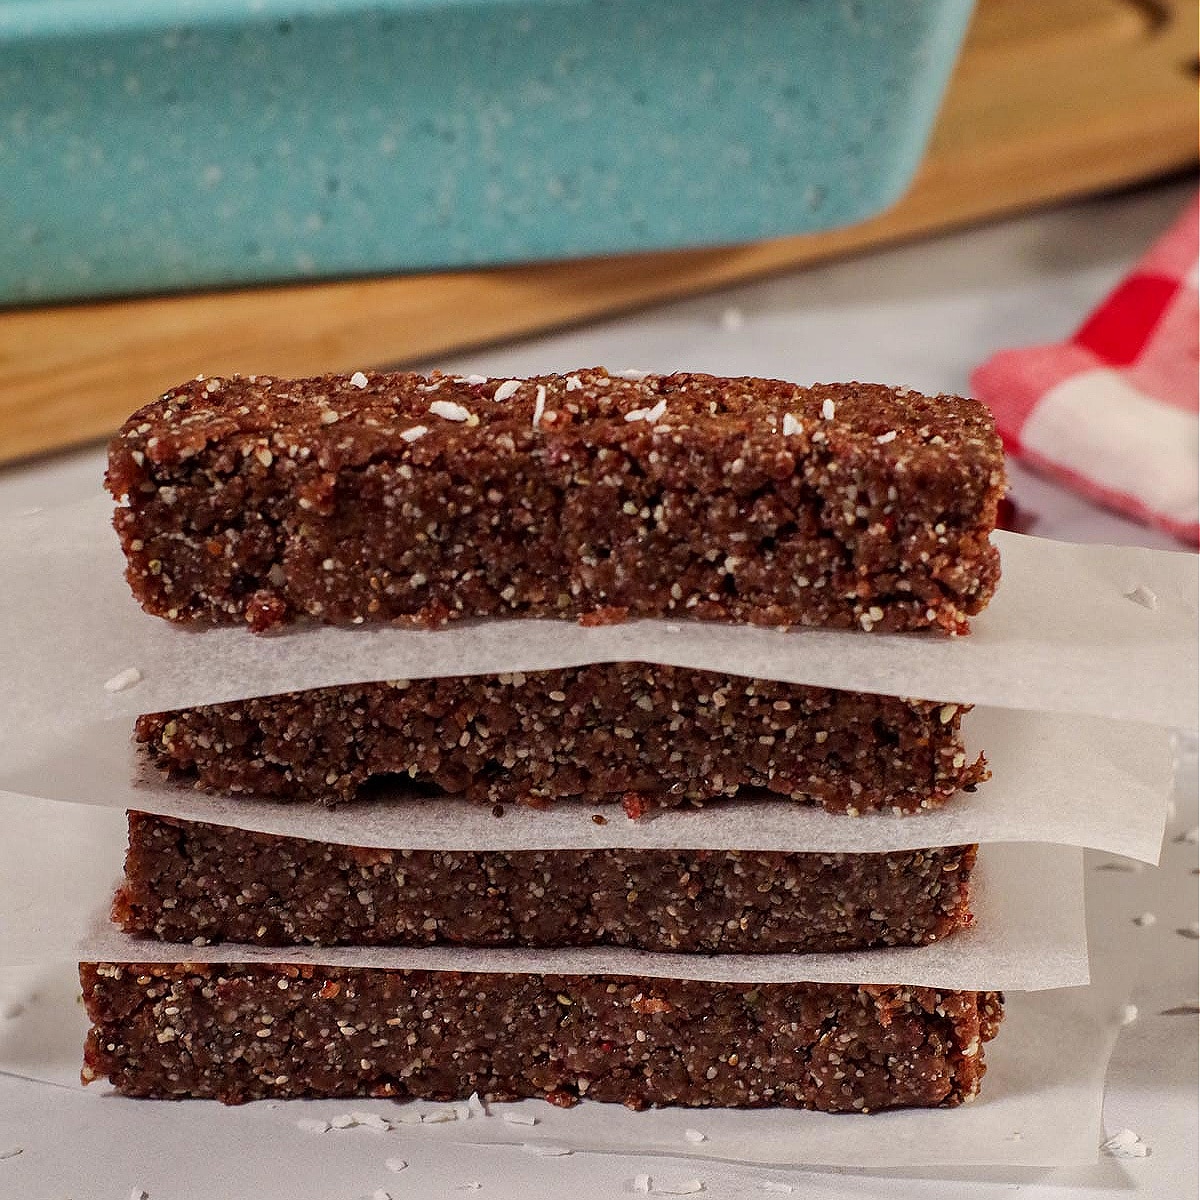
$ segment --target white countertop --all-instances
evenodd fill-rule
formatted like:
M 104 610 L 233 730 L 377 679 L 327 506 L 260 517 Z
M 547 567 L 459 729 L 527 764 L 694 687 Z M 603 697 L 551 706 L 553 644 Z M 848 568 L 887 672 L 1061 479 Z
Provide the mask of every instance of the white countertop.
M 708 1196 L 764 1196 L 764 1181 L 791 1185 L 793 1195 L 834 1200 L 881 1196 L 927 1200 L 1018 1195 L 1039 1200 L 1109 1200 L 1115 1191 L 1166 1200 L 1197 1195 L 1196 1017 L 1162 1013 L 1197 1000 L 1196 940 L 1180 932 L 1196 921 L 1196 844 L 1175 839 L 1197 825 L 1195 756 L 1188 759 L 1159 869 L 1110 870 L 1111 856 L 1089 855 L 1092 955 L 1128 970 L 1139 1015 L 1120 1035 L 1106 1090 L 1105 1133 L 1132 1128 L 1150 1148 L 1147 1158 L 1119 1160 L 1103 1155 L 1094 1168 L 960 1171 L 937 1177 L 888 1177 L 847 1170 L 743 1167 L 678 1159 L 582 1154 L 540 1159 L 513 1149 L 422 1143 L 419 1130 L 385 1146 L 363 1129 L 317 1165 L 265 1137 L 259 1161 L 222 1161 L 220 1131 L 246 1111 L 193 1104 L 114 1105 L 67 1089 L 0 1075 L 0 1197 L 126 1197 L 142 1188 L 151 1200 L 298 1197 L 355 1200 L 383 1187 L 393 1198 L 477 1195 L 488 1200 L 545 1196 L 615 1197 L 634 1194 L 634 1176 L 648 1173 L 658 1186 L 699 1178 Z M 1097 200 L 806 271 L 624 318 L 431 364 L 459 371 L 517 375 L 591 365 L 775 376 L 801 381 L 856 379 L 909 384 L 922 390 L 966 391 L 969 370 L 998 348 L 1055 340 L 1069 334 L 1191 197 L 1194 186 L 1185 182 Z M 1116 518 L 1013 465 L 1012 490 L 1018 506 L 1037 519 L 1031 532 L 1057 538 L 1180 548 L 1166 536 Z M 91 449 L 0 472 L 0 515 L 78 498 L 99 489 L 103 454 Z M 404 1157 L 409 1166 L 398 1175 L 385 1169 L 385 1157 Z M 1154 925 L 1134 927 L 1133 916 L 1154 912 Z

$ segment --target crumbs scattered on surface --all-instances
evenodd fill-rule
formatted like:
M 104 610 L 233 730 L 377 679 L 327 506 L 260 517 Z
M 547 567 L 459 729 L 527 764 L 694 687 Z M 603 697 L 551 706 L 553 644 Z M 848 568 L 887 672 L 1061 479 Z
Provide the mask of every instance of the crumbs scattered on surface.
M 1200 1003 L 1195 1002 L 1191 1002 L 1175 1006 L 1171 1008 L 1160 1011 L 1159 1015 L 1168 1016 L 1185 1016 L 1200 1015 Z
M 1134 1023 L 1138 1018 L 1139 1012 L 1136 1005 L 1129 1003 L 1124 1006 L 1121 1012 L 1120 1023 L 1122 1027 L 1128 1026 Z
M 0 1150 L 0 1160 L 4 1160 L 13 1158 L 23 1153 L 23 1147 L 19 1145 L 13 1145 Z
M 696 1129 L 689 1128 L 684 1131 L 684 1136 L 686 1140 L 692 1143 L 698 1144 L 706 1141 L 707 1137 L 704 1133 Z
M 523 1152 L 540 1157 L 558 1157 L 573 1155 L 572 1148 L 562 1145 L 546 1143 L 522 1143 Z
M 1200 925 L 1196 922 L 1190 922 L 1187 926 L 1178 928 L 1176 932 L 1180 935 L 1193 940 L 1200 940 Z
M 1154 913 L 1148 911 L 1132 918 L 1134 924 L 1140 927 L 1149 927 L 1154 925 L 1157 919 Z
M 110 693 L 115 693 L 123 691 L 134 686 L 141 681 L 143 677 L 141 671 L 135 667 L 129 667 L 113 676 L 104 683 L 104 690 Z
M 296 1122 L 298 1128 L 307 1132 L 320 1133 L 326 1133 L 331 1127 L 330 1122 L 326 1120 L 308 1118 L 304 1118 Z
M 1173 839 L 1176 843 L 1187 844 L 1197 844 L 1200 839 L 1200 829 L 1193 827 L 1188 830 L 1178 835 Z
M 405 1170 L 408 1165 L 407 1161 L 399 1158 L 390 1158 L 384 1161 L 387 1169 L 394 1172 L 399 1172 Z

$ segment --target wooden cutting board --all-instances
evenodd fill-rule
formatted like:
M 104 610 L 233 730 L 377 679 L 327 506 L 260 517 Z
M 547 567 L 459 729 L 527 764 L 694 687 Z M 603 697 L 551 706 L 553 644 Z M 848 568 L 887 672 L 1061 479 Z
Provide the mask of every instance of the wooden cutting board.
M 671 252 L 534 266 L 66 305 L 0 312 L 0 462 L 7 462 L 106 436 L 135 408 L 173 384 L 198 373 L 265 372 L 286 376 L 428 360 L 456 351 L 712 289 L 828 258 L 1186 169 L 1197 160 L 1196 66 L 1198 0 L 981 0 L 922 170 L 907 197 L 888 213 L 852 228 L 731 248 Z

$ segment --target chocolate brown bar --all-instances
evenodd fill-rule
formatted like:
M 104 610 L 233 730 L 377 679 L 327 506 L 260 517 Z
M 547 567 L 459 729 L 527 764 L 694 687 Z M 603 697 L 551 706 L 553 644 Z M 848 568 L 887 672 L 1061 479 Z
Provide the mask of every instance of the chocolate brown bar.
M 114 903 L 113 918 L 127 933 L 173 942 L 228 941 L 269 946 L 314 945 L 624 946 L 648 950 L 705 953 L 829 952 L 885 945 L 925 945 L 970 924 L 969 881 L 977 850 L 974 845 L 868 854 L 652 850 L 419 851 L 357 848 L 130 812 L 125 878 Z
M 284 800 L 342 801 L 354 797 L 369 780 L 394 772 L 417 784 L 490 804 L 579 799 L 596 805 L 624 799 L 630 812 L 761 791 L 851 814 L 877 809 L 907 812 L 938 806 L 962 787 L 971 788 L 987 776 L 983 757 L 966 756 L 960 733 L 962 706 L 800 686 L 662 666 L 618 663 L 525 674 L 404 681 L 326 688 L 144 716 L 137 722 L 137 737 L 159 768 L 208 790 Z
M 855 383 L 802 387 L 780 381 L 687 374 L 646 376 L 593 369 L 520 381 L 381 373 L 285 380 L 259 376 L 193 379 L 133 414 L 110 446 L 107 486 L 121 504 L 115 515 L 134 595 L 147 611 L 176 621 L 245 622 L 260 632 L 303 617 L 336 624 L 403 620 L 432 627 L 458 617 L 553 616 L 596 622 L 669 615 L 774 625 L 963 632 L 992 595 L 1000 571 L 989 539 L 1004 486 L 1003 455 L 990 413 L 978 401 Z
M 641 1108 L 653 1106 L 789 1107 L 861 1113 L 906 1106 L 954 1106 L 974 1098 L 984 1072 L 983 1043 L 995 1036 L 1003 1013 L 1000 994 L 904 987 L 798 983 L 763 985 L 610 977 L 430 972 L 275 965 L 127 965 L 82 963 L 81 982 L 91 1024 L 82 1079 L 108 1078 L 124 1095 L 163 1098 L 201 1097 L 236 1103 L 269 1098 L 370 1096 L 448 1101 L 478 1095 L 492 1102 L 537 1097 L 568 1106 L 583 1097 Z

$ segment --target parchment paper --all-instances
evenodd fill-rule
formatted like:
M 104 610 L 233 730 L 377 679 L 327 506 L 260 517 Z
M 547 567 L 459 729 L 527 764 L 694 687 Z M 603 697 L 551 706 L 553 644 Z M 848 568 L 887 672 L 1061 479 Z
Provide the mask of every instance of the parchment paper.
M 264 639 L 237 627 L 188 632 L 142 613 L 130 597 L 106 499 L 98 498 L 0 523 L 0 613 L 0 658 L 19 686 L 9 700 L 10 716 L 0 759 L 16 755 L 28 731 L 50 723 L 64 736 L 99 718 L 354 681 L 545 669 L 592 662 L 642 660 L 802 683 L 997 706 L 1081 713 L 1192 728 L 1197 720 L 1197 560 L 1191 554 L 1059 543 L 997 532 L 1005 574 L 997 595 L 967 638 L 809 630 L 777 630 L 696 622 L 642 621 L 587 629 L 566 621 L 517 620 L 458 624 L 439 631 L 367 626 L 349 628 L 309 627 Z M 132 668 L 141 673 L 140 681 L 123 691 L 106 692 L 104 684 Z M 1147 605 L 1128 596 L 1140 588 Z
M 106 1083 L 80 1088 L 81 1047 L 86 1026 L 73 964 L 0 970 L 0 1001 L 21 1011 L 0 1026 L 0 1071 L 54 1084 L 78 1094 L 78 1100 L 102 1099 L 110 1122 L 123 1113 L 131 1145 L 146 1127 L 149 1105 L 156 1121 L 179 1122 L 191 1141 L 211 1142 L 223 1161 L 265 1152 L 312 1166 L 295 1178 L 315 1178 L 333 1160 L 411 1156 L 416 1148 L 437 1144 L 451 1163 L 455 1144 L 476 1143 L 686 1156 L 699 1160 L 687 1174 L 706 1179 L 706 1161 L 891 1168 L 982 1165 L 1051 1166 L 1095 1162 L 1099 1139 L 1104 1076 L 1119 1027 L 1124 992 L 1120 982 L 1107 978 L 1089 987 L 1007 995 L 1005 1019 L 997 1038 L 986 1045 L 987 1074 L 978 1100 L 959 1109 L 833 1115 L 784 1110 L 660 1109 L 636 1113 L 619 1106 L 585 1102 L 567 1111 L 537 1100 L 487 1106 L 487 1115 L 435 1124 L 410 1124 L 418 1114 L 466 1106 L 367 1100 L 264 1102 L 229 1110 L 213 1102 L 163 1104 L 119 1098 Z M 390 1133 L 354 1128 L 317 1134 L 298 1129 L 299 1120 L 328 1120 L 352 1111 L 374 1113 L 394 1124 Z M 697 1144 L 684 1135 L 691 1128 L 707 1139 Z M 512 1124 L 503 1115 L 515 1115 L 537 1124 Z M 682 1178 L 677 1161 L 669 1171 L 670 1178 Z M 77 1098 L 63 1092 L 64 1105 Z
M 235 945 L 181 946 L 127 938 L 106 921 L 117 865 L 121 817 L 114 811 L 56 802 L 0 799 L 0 817 L 7 835 L 0 843 L 0 963 L 31 963 L 63 957 L 123 961 L 288 961 L 419 969 L 561 972 L 567 974 L 609 973 L 735 981 L 897 982 L 950 988 L 1027 990 L 1078 985 L 1088 980 L 1081 851 L 1046 845 L 993 844 L 982 848 L 971 884 L 975 926 L 929 946 L 888 948 L 848 954 L 806 955 L 717 955 L 655 954 L 611 948 L 551 950 L 475 950 L 453 947 L 417 948 L 249 948 Z
M 498 820 L 489 807 L 456 799 L 416 800 L 398 784 L 388 795 L 328 808 L 307 802 L 285 803 L 212 795 L 167 782 L 133 750 L 130 721 L 123 718 L 86 726 L 69 745 L 52 744 L 42 731 L 31 732 L 23 767 L 0 763 L 0 788 L 12 793 L 108 805 L 341 844 L 413 849 L 583 849 L 609 847 L 867 852 L 994 841 L 1038 841 L 1097 848 L 1156 863 L 1172 776 L 1172 734 L 1160 727 L 1097 718 L 978 708 L 963 718 L 970 753 L 985 749 L 994 777 L 971 795 L 961 794 L 939 809 L 906 817 L 873 813 L 855 819 L 777 798 L 715 802 L 701 809 L 666 809 L 632 822 L 617 805 L 591 806 L 565 800 L 542 812 L 510 804 Z M 602 826 L 590 819 L 598 812 L 607 817 Z

